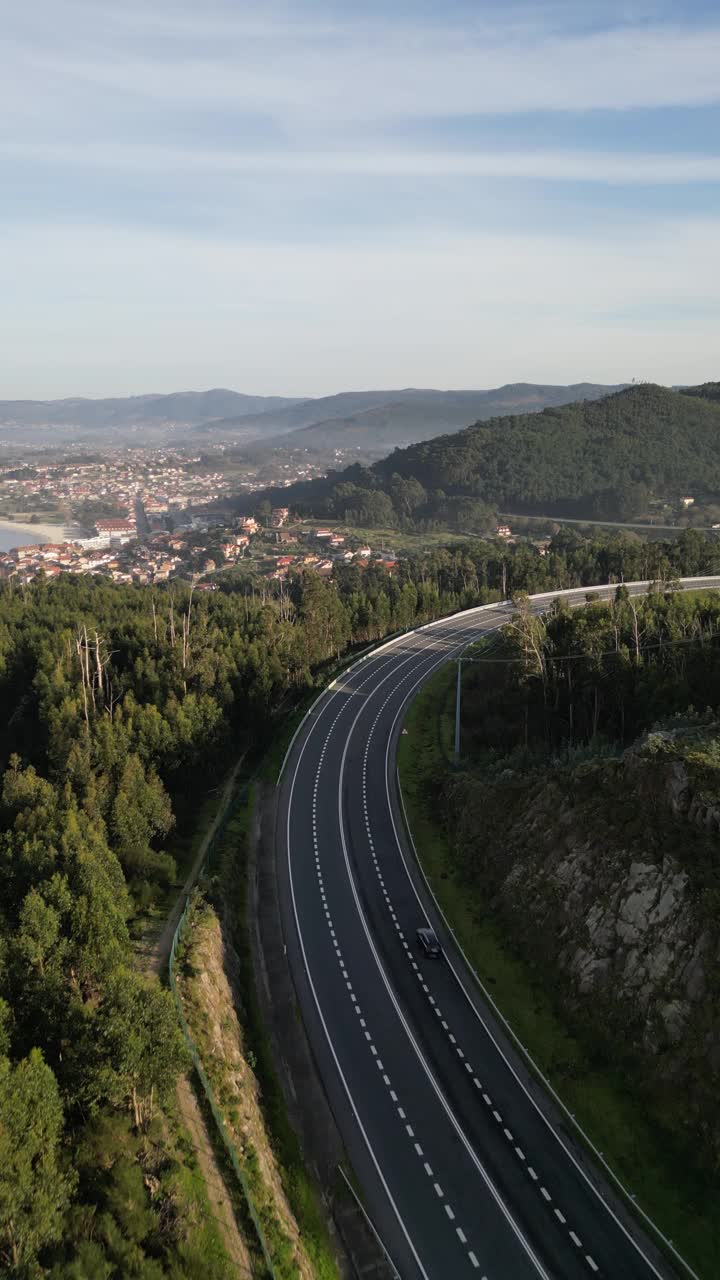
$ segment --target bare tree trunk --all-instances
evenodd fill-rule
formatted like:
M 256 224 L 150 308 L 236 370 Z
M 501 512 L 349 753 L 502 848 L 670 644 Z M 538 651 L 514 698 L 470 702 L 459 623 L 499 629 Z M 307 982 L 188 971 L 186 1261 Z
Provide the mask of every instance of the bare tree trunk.
M 629 602 L 633 620 L 633 633 L 635 652 L 636 665 L 640 665 L 640 635 L 637 609 L 632 600 Z
M 99 694 L 103 696 L 104 690 L 104 676 L 103 663 L 101 655 L 101 640 L 96 630 L 95 632 L 95 643 L 96 673 L 97 685 Z
M 87 730 L 89 730 L 89 710 L 88 703 L 84 660 L 82 650 L 82 638 L 79 634 L 76 639 L 76 647 L 80 666 L 84 708 L 84 713 Z
M 140 1102 L 138 1098 L 135 1085 L 133 1085 L 131 1099 L 134 1122 L 136 1130 L 139 1130 L 141 1126 L 141 1113 Z

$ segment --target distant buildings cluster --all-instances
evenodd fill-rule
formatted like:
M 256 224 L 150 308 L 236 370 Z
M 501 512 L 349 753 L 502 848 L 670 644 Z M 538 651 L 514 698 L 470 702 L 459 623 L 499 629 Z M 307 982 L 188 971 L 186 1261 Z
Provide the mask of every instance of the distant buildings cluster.
M 213 501 L 227 494 L 230 487 L 228 477 L 221 471 L 209 472 L 197 469 L 200 457 L 190 458 L 172 451 L 135 449 L 128 455 L 126 451 L 113 451 L 102 461 L 67 461 L 0 468 L 0 502 L 11 500 L 18 510 L 31 509 L 36 498 L 77 512 L 87 504 L 107 504 L 132 511 L 137 500 L 141 500 L 149 517 Z

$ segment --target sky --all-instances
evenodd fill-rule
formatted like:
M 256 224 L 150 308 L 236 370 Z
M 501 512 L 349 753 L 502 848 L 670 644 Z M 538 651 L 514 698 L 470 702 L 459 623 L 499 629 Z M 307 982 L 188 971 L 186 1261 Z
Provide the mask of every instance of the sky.
M 2 17 L 3 74 L 0 80 L 0 398 L 120 395 L 222 386 L 254 394 L 321 395 L 344 389 L 413 386 L 482 388 L 517 380 L 692 383 L 720 378 L 720 16 L 717 3 L 621 0 L 375 0 L 246 4 L 241 0 L 26 0 L 7 2 Z

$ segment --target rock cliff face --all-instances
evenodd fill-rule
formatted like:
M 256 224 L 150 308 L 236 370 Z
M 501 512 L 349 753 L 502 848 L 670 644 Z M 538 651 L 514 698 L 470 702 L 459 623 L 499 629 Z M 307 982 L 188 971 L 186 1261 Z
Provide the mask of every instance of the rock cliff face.
M 720 1155 L 720 840 L 720 789 L 713 794 L 714 762 L 681 740 L 653 735 L 618 760 L 597 761 L 574 770 L 550 770 L 539 780 L 502 779 L 479 794 L 468 782 L 464 810 L 455 830 L 465 869 L 492 891 L 496 909 L 511 923 L 518 950 L 557 981 L 557 990 L 570 1015 L 605 1040 L 606 1050 L 639 1059 L 649 1088 L 683 1096 L 684 1123 L 696 1127 L 710 1160 Z

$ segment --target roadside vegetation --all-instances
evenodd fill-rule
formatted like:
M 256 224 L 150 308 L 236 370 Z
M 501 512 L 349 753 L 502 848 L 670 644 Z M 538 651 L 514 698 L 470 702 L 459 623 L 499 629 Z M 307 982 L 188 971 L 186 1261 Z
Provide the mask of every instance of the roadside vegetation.
M 206 934 L 220 939 L 228 964 L 235 1010 L 234 1023 L 226 1009 L 222 1033 L 233 1035 L 244 1063 L 242 1093 L 248 1094 L 255 1114 L 259 1104 L 264 1126 L 262 1133 L 257 1130 L 253 1142 L 264 1147 L 262 1162 L 251 1158 L 247 1168 L 259 1203 L 268 1205 L 266 1217 L 271 1238 L 287 1277 L 311 1275 L 319 1280 L 337 1280 L 338 1269 L 317 1189 L 307 1169 L 297 1136 L 290 1124 L 268 1034 L 257 998 L 250 940 L 248 906 L 248 861 L 259 784 L 252 784 L 227 823 L 215 847 L 209 876 L 202 888 L 205 897 L 196 908 Z M 240 1123 L 238 1150 L 247 1155 L 248 1143 L 242 1136 L 242 1122 L 249 1118 L 237 1089 L 238 1073 L 228 1075 L 226 1054 L 218 1054 L 208 1042 L 208 1024 L 204 1012 L 189 1021 L 200 1030 L 203 1064 L 217 1077 L 224 1111 L 232 1124 Z M 179 966 L 193 972 L 193 958 L 197 945 L 190 929 L 189 956 L 181 952 Z M 195 996 L 189 998 L 202 1001 L 202 983 L 195 983 Z
M 716 850 L 720 796 L 718 761 L 720 686 L 720 597 L 663 593 L 630 602 L 620 590 L 617 603 L 571 611 L 559 604 L 541 621 L 519 607 L 512 629 L 470 654 L 480 660 L 464 668 L 461 768 L 453 766 L 455 664 L 434 676 L 410 707 L 399 749 L 401 784 L 416 847 L 435 894 L 477 973 L 519 1038 L 628 1190 L 703 1277 L 719 1272 L 718 1159 L 720 1128 L 715 1061 L 720 1014 L 713 956 L 717 952 L 720 887 Z M 631 911 L 633 885 L 641 887 L 651 905 L 663 899 L 663 924 Z M 708 947 L 706 963 L 699 959 L 695 983 L 687 986 L 689 958 Z M 625 935 L 648 967 L 637 971 Z M 642 1004 L 637 997 L 639 981 L 646 982 Z
M 330 582 L 306 572 L 258 593 L 253 584 L 229 583 L 201 596 L 176 583 L 157 590 L 68 577 L 20 588 L 0 586 L 0 850 L 4 890 L 0 907 L 0 1069 L 3 1073 L 0 1180 L 0 1267 L 17 1280 L 43 1275 L 79 1280 L 84 1255 L 95 1257 L 106 1278 L 194 1274 L 195 1222 L 190 1214 L 173 1216 L 156 1190 L 157 1167 L 145 1179 L 147 1142 L 167 1143 L 168 1169 L 180 1148 L 161 1126 L 172 1113 L 176 1082 L 188 1066 L 170 994 L 135 971 L 135 940 L 176 894 L 193 853 L 199 803 L 246 746 L 256 754 L 317 687 L 332 664 L 388 634 L 512 591 L 590 582 L 616 575 L 665 577 L 720 568 L 719 544 L 689 531 L 672 544 L 559 537 L 545 558 L 527 544 L 511 548 L 480 541 L 401 560 L 392 578 L 381 566 L 339 566 Z M 112 1191 L 116 1127 L 130 1126 L 125 1150 L 146 1230 L 137 1225 L 132 1256 L 125 1249 L 118 1194 Z M 297 1200 L 287 1191 L 308 1251 L 314 1228 L 297 1207 L 305 1185 L 301 1160 L 289 1148 L 277 1157 L 297 1180 Z M 262 1034 L 257 1028 L 251 1050 L 262 1060 Z M 274 1141 L 291 1143 L 278 1117 Z M 263 1074 L 261 1086 L 269 1109 L 274 1095 Z M 246 962 L 241 939 L 236 946 L 242 967 Z M 248 966 L 240 987 L 252 986 Z

